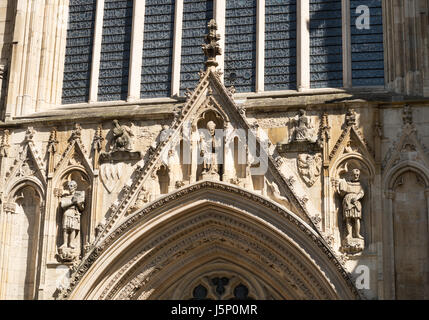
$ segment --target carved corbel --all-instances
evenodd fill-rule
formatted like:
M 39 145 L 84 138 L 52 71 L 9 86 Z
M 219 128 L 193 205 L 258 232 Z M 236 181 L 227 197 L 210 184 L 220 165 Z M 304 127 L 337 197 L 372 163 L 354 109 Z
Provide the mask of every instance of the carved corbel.
M 5 213 L 14 214 L 16 213 L 16 203 L 4 203 L 3 206 L 3 210 Z
M 8 148 L 10 147 L 9 142 L 9 138 L 10 134 L 9 130 L 5 129 L 3 132 L 2 138 L 0 144 L 0 158 L 6 158 L 8 155 Z

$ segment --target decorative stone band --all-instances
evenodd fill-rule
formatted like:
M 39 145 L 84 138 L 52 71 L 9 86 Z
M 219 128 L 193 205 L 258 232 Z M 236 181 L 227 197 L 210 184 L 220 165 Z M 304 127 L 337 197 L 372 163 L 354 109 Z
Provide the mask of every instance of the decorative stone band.
M 58 295 L 58 299 L 66 299 L 82 278 L 93 264 L 103 253 L 107 248 L 118 240 L 123 234 L 136 226 L 142 218 L 149 214 L 153 210 L 166 206 L 169 202 L 198 191 L 202 189 L 214 189 L 236 194 L 246 198 L 250 201 L 258 203 L 278 213 L 302 230 L 324 253 L 335 266 L 357 299 L 361 298 L 348 273 L 323 238 L 312 230 L 308 225 L 294 215 L 279 206 L 273 202 L 253 193 L 235 186 L 220 182 L 210 181 L 201 181 L 197 183 L 165 196 L 150 204 L 141 210 L 132 215 L 104 238 L 96 240 L 95 244 L 88 252 L 81 262 L 73 272 L 71 276 L 70 286 L 62 290 Z

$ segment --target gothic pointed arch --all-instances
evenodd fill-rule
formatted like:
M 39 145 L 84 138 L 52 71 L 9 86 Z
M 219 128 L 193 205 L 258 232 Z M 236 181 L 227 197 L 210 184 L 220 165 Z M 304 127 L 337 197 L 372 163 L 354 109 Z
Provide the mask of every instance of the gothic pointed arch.
M 234 130 L 241 130 L 245 132 L 244 136 L 253 138 L 256 150 L 260 150 L 260 162 L 256 162 L 261 168 L 266 167 L 266 171 L 255 177 L 262 178 L 263 181 L 251 181 L 254 177 L 242 178 L 242 184 L 248 186 L 258 186 L 254 190 L 260 194 L 267 196 L 267 181 L 272 185 L 273 181 L 277 188 L 276 193 L 280 194 L 276 199 L 285 199 L 278 202 L 282 204 L 287 202 L 291 209 L 315 229 L 320 229 L 317 217 L 321 215 L 319 211 L 309 204 L 308 197 L 304 194 L 299 194 L 294 186 L 295 181 L 290 178 L 291 172 L 281 169 L 281 165 L 274 160 L 272 156 L 264 146 L 268 142 L 263 140 L 257 129 L 249 123 L 245 115 L 245 110 L 232 99 L 232 91 L 227 89 L 221 81 L 219 72 L 212 67 L 205 71 L 200 73 L 200 80 L 194 91 L 188 92 L 186 103 L 175 111 L 175 117 L 171 125 L 160 133 L 163 138 L 151 148 L 146 161 L 137 167 L 132 183 L 125 185 L 120 193 L 120 197 L 109 209 L 106 215 L 106 222 L 102 233 L 106 234 L 125 219 L 141 194 L 149 189 L 157 189 L 153 191 L 159 196 L 164 192 L 159 192 L 160 184 L 159 177 L 155 174 L 162 163 L 166 163 L 172 150 L 181 149 L 178 146 L 186 135 L 185 131 L 190 130 L 189 136 L 197 134 L 197 126 L 203 126 L 210 121 L 215 122 L 217 128 L 224 129 L 227 135 Z M 169 181 L 169 193 L 183 186 L 191 184 L 199 180 L 204 180 L 196 167 L 190 172 L 188 181 Z M 227 165 L 230 165 L 226 160 L 220 180 L 229 183 L 241 184 L 238 180 L 228 175 Z M 192 157 L 196 157 L 197 147 L 191 146 Z M 254 163 L 248 163 L 249 169 Z M 228 137 L 224 138 L 228 142 Z
M 9 194 L 13 187 L 26 180 L 31 181 L 37 185 L 43 191 L 46 187 L 46 172 L 42 158 L 34 144 L 33 138 L 35 134 L 34 128 L 29 127 L 25 133 L 25 137 L 21 145 L 18 157 L 15 159 L 13 164 L 5 175 L 5 194 Z
M 72 275 L 70 287 L 59 293 L 59 298 L 74 299 L 155 299 L 190 298 L 190 290 L 206 277 L 235 279 L 249 290 L 250 297 L 262 299 L 270 297 L 292 299 L 354 299 L 360 297 L 346 271 L 321 236 L 297 215 L 269 200 L 256 194 L 223 182 L 201 181 L 160 198 L 129 216 L 127 220 L 98 239 Z M 177 293 L 183 289 L 184 295 L 179 297 Z M 194 274 L 190 279 L 186 274 Z M 246 290 L 242 287 L 236 290 Z

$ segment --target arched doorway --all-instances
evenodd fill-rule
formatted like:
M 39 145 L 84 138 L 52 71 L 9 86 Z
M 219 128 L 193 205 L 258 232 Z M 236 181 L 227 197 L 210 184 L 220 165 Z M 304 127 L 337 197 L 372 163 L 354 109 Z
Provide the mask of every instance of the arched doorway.
M 127 220 L 119 224 L 101 240 L 74 274 L 71 287 L 59 297 L 71 299 L 283 299 L 354 299 L 360 297 L 347 274 L 320 236 L 295 214 L 280 207 L 272 201 L 240 188 L 220 182 L 202 181 L 163 197 L 130 216 Z

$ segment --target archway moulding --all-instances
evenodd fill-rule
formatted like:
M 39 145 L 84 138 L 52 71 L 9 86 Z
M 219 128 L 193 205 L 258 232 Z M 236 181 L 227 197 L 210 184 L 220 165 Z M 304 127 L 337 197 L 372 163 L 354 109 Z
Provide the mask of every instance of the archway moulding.
M 136 272 L 149 266 L 162 271 L 162 254 L 175 243 L 182 240 L 189 245 L 203 240 L 205 236 L 189 240 L 199 230 L 209 236 L 214 236 L 215 243 L 222 243 L 228 238 L 231 246 L 238 246 L 240 242 L 247 244 L 233 249 L 239 257 L 244 255 L 240 252 L 250 252 L 260 247 L 259 260 L 274 261 L 278 261 L 278 269 L 286 268 L 279 273 L 288 273 L 286 269 L 307 270 L 307 275 L 301 279 L 313 279 L 313 284 L 306 284 L 311 287 L 318 286 L 331 298 L 352 299 L 360 297 L 347 272 L 321 236 L 305 222 L 294 213 L 281 207 L 270 200 L 241 188 L 220 182 L 202 181 L 178 190 L 161 198 L 129 216 L 130 217 L 103 237 L 98 238 L 81 263 L 74 271 L 71 278 L 70 287 L 59 293 L 58 297 L 62 299 L 105 298 L 114 298 L 116 294 L 109 296 L 109 292 L 117 285 L 116 291 L 122 291 L 127 284 L 136 285 L 135 291 L 145 284 L 136 284 L 142 276 L 136 276 Z M 168 254 L 164 267 L 168 269 L 172 254 Z M 150 261 L 147 257 L 147 252 L 154 255 Z M 185 257 L 177 261 L 186 261 Z M 276 281 L 286 281 L 280 278 Z M 290 273 L 296 275 L 298 271 Z M 119 266 L 128 266 L 123 269 Z

